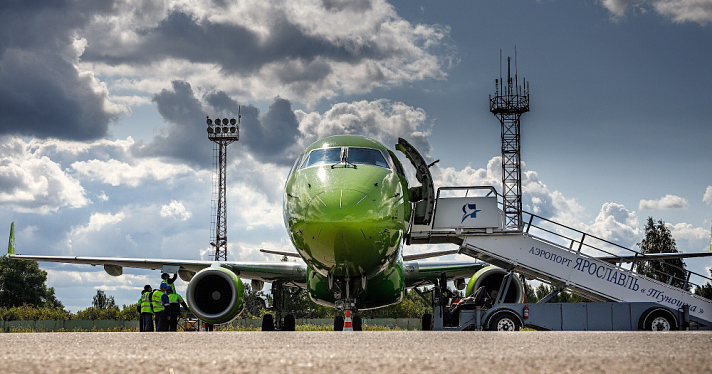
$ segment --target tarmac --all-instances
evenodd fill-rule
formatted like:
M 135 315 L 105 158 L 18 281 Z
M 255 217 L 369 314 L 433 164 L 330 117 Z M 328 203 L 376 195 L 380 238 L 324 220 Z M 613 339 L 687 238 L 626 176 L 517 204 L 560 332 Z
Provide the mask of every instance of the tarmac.
M 393 373 L 612 373 L 710 373 L 712 369 L 712 332 L 454 332 L 404 331 L 400 332 L 227 332 L 137 333 L 68 332 L 52 333 L 0 333 L 0 372 L 5 373 L 167 373 L 219 372 L 238 373 L 366 373 L 370 374 Z

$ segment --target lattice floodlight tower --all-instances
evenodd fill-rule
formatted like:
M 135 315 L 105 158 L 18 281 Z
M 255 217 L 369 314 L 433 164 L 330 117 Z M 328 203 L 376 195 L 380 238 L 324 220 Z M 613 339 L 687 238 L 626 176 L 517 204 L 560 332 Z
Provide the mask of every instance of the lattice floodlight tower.
M 227 260 L 227 220 L 226 197 L 226 176 L 227 154 L 227 146 L 232 143 L 239 140 L 239 126 L 241 117 L 238 113 L 238 119 L 233 118 L 229 119 L 227 118 L 211 120 L 208 116 L 207 121 L 207 126 L 208 138 L 214 143 L 213 152 L 213 162 L 215 172 L 213 176 L 211 209 L 212 207 L 211 238 L 211 245 L 215 251 L 214 261 Z
M 516 62 L 516 49 L 515 51 L 515 78 L 511 78 L 511 58 L 507 57 L 507 82 L 503 82 L 501 70 L 501 51 L 500 55 L 500 78 L 496 80 L 496 91 L 494 97 L 490 96 L 490 110 L 499 120 L 501 124 L 502 151 L 502 183 L 503 209 L 505 217 L 505 226 L 512 229 L 521 230 L 523 226 L 522 217 L 522 198 L 520 154 L 520 116 L 529 111 L 529 94 L 527 82 L 523 79 L 523 87 L 518 85 Z

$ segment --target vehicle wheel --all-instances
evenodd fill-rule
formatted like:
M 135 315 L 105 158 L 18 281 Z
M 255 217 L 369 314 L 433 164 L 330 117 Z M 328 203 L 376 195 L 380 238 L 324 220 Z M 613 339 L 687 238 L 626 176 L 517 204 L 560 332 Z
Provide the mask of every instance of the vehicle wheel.
M 352 322 L 353 330 L 356 331 L 362 331 L 362 320 L 360 316 L 356 315 L 354 315 Z
M 428 331 L 432 330 L 432 325 L 431 327 L 432 321 L 432 314 L 425 314 L 422 316 L 421 323 L 421 330 L 424 331 Z
M 264 331 L 273 331 L 275 330 L 273 316 L 270 314 L 266 314 L 263 316 L 261 330 Z
M 519 331 L 521 327 L 520 323 L 518 318 L 511 313 L 501 313 L 494 316 L 490 321 L 488 330 L 499 331 Z
M 652 308 L 644 313 L 639 324 L 639 328 L 649 331 L 666 331 L 677 330 L 678 328 L 677 320 L 672 312 L 663 308 Z
M 294 315 L 290 314 L 289 314 L 285 316 L 283 325 L 282 330 L 283 331 L 295 331 L 296 323 Z
M 336 316 L 334 319 L 334 331 L 343 331 L 344 319 L 344 317 L 342 316 Z

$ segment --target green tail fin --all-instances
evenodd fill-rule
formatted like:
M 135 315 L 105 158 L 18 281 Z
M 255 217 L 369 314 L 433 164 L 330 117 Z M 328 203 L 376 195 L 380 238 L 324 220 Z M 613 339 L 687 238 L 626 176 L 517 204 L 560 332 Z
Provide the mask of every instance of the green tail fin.
M 14 222 L 11 223 L 9 242 L 8 247 L 8 254 L 16 254 L 15 249 L 15 243 L 14 226 Z

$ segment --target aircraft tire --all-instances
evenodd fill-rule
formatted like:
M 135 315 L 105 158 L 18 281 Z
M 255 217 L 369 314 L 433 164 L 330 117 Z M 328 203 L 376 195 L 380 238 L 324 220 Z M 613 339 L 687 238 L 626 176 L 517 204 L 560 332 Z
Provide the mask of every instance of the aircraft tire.
M 362 320 L 360 316 L 356 315 L 353 318 L 352 324 L 354 332 L 355 331 L 362 331 Z
M 342 316 L 336 316 L 334 319 L 334 331 L 343 331 L 344 319 L 344 317 Z
M 273 316 L 270 314 L 266 314 L 263 316 L 261 330 L 264 331 L 273 331 L 275 330 Z
M 284 321 L 282 329 L 282 331 L 295 331 L 296 325 L 296 323 L 294 315 L 290 314 L 289 314 L 284 317 Z

